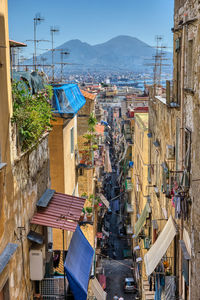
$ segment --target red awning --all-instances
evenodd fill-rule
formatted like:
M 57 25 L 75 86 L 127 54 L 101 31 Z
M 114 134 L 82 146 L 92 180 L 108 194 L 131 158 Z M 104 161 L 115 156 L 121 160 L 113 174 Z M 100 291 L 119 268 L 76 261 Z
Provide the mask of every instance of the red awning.
M 85 199 L 83 198 L 73 196 L 60 193 L 54 193 L 50 201 L 46 207 L 39 207 L 37 212 L 34 215 L 31 221 L 32 224 L 36 224 L 49 227 L 62 229 L 74 232 L 77 226 L 77 222 L 78 222 L 84 205 Z

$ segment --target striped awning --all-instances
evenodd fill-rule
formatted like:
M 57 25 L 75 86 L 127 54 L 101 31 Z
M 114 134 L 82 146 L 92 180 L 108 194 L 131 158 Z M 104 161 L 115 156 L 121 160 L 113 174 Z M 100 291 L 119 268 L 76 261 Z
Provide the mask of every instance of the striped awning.
M 99 195 L 99 196 L 104 205 L 105 205 L 108 209 L 110 205 L 109 202 L 102 193 L 100 194 Z
M 97 279 L 96 276 L 95 278 L 91 280 L 91 287 L 95 297 L 96 297 L 97 300 L 106 300 L 107 293 L 104 291 L 101 285 Z
M 148 276 L 152 273 L 159 263 L 162 258 L 165 254 L 167 250 L 174 238 L 177 232 L 175 224 L 173 218 L 172 219 L 171 215 L 166 224 L 156 241 L 147 253 L 145 254 L 144 258 L 147 276 Z
M 73 196 L 65 194 L 55 192 L 51 196 L 49 201 L 45 203 L 46 206 L 44 206 L 44 200 L 41 202 L 42 196 L 37 204 L 38 210 L 34 215 L 31 221 L 32 224 L 36 224 L 44 226 L 66 230 L 74 232 L 76 228 L 84 205 L 85 199 L 83 198 Z
M 137 237 L 141 231 L 144 224 L 149 215 L 149 214 L 151 211 L 149 203 L 147 202 L 141 214 L 141 215 L 137 221 L 135 225 L 135 236 Z

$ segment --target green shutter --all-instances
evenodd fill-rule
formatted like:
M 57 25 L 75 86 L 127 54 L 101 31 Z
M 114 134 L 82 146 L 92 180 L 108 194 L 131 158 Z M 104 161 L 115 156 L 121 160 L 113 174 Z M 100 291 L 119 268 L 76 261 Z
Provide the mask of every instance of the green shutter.
M 75 153 L 74 152 L 74 128 L 75 127 L 71 128 L 70 132 L 71 136 L 71 154 Z

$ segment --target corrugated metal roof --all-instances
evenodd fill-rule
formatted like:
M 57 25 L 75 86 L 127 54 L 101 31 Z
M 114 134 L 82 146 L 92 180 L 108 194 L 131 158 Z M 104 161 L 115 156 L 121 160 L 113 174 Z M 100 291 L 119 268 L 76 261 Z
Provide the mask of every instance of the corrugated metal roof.
M 54 194 L 47 207 L 39 207 L 37 212 L 34 215 L 31 221 L 32 224 L 36 224 L 49 227 L 62 229 L 72 231 L 74 232 L 80 217 L 81 212 L 83 208 L 85 200 L 84 198 L 77 197 L 60 193 L 54 193 Z

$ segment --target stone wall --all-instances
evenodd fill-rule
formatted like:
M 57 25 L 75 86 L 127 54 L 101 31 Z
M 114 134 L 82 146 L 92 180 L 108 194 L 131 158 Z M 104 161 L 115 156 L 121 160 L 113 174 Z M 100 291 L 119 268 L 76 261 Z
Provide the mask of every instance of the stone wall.
M 184 52 L 184 58 L 181 66 L 184 71 L 184 81 L 182 87 L 184 91 L 183 96 L 183 118 L 184 138 L 186 129 L 191 133 L 191 156 L 190 189 L 190 194 L 192 201 L 192 205 L 188 222 L 184 222 L 183 226 L 186 228 L 189 234 L 191 243 L 192 255 L 190 263 L 190 274 L 189 299 L 200 299 L 200 272 L 199 268 L 200 260 L 200 234 L 199 236 L 200 228 L 200 206 L 199 195 L 200 191 L 199 180 L 200 160 L 199 156 L 200 150 L 200 126 L 199 122 L 200 112 L 199 106 L 200 88 L 199 84 L 200 78 L 199 65 L 200 67 L 200 46 L 200 31 L 199 22 L 200 18 L 199 14 L 200 8 L 200 4 L 198 0 L 193 1 L 175 1 L 175 6 L 174 27 L 179 29 L 179 35 L 182 39 L 182 55 Z M 182 292 L 185 298 L 185 291 L 183 287 Z M 178 6 L 179 10 L 175 10 Z M 175 66 L 174 71 L 177 71 Z M 183 20 L 182 24 L 179 22 Z
M 48 141 L 48 137 L 46 134 L 41 140 L 38 145 L 15 159 L 12 164 L 11 175 L 13 180 L 12 193 L 12 197 L 8 198 L 4 205 L 3 209 L 5 217 L 5 225 L 3 235 L 1 242 L 4 246 L 9 242 L 18 244 L 18 247 L 10 262 L 4 271 L 5 277 L 9 278 L 10 295 L 10 299 L 23 300 L 32 299 L 33 291 L 32 281 L 30 281 L 29 258 L 29 251 L 31 244 L 27 239 L 27 235 L 30 230 L 30 221 L 36 209 L 36 203 L 46 189 L 50 187 Z M 4 184 L 7 184 L 7 178 L 5 178 Z

